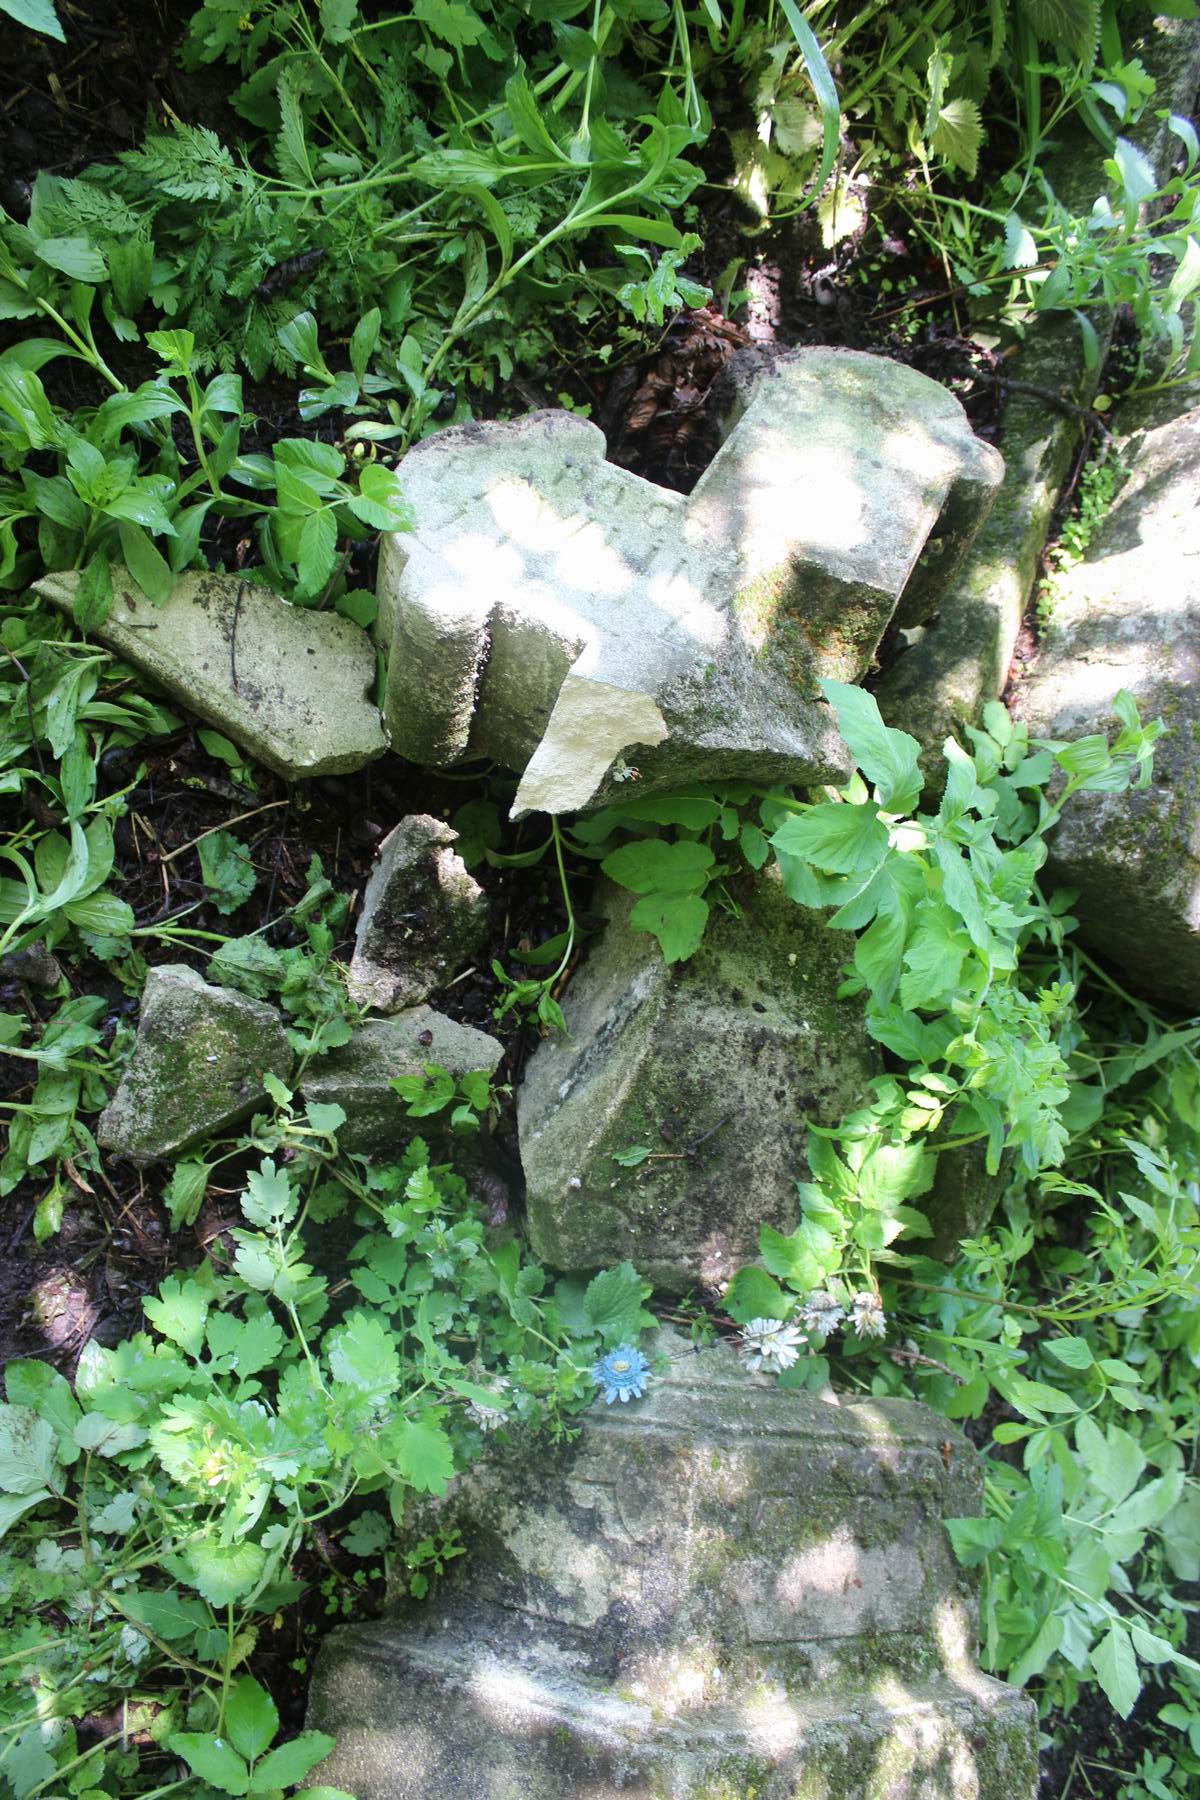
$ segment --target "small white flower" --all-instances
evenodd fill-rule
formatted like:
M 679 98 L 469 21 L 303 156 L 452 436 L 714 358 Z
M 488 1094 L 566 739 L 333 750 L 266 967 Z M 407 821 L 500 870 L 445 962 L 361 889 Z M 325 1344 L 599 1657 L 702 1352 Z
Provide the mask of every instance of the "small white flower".
M 508 1422 L 509 1415 L 502 1407 L 492 1407 L 469 1399 L 466 1408 L 468 1416 L 481 1432 L 488 1433 L 494 1431 Z M 512 1386 L 506 1377 L 499 1377 L 496 1381 L 489 1384 L 490 1391 L 499 1397 Z
M 845 1317 L 845 1310 L 835 1295 L 827 1290 L 814 1290 L 807 1295 L 800 1308 L 797 1316 L 805 1329 L 828 1336 L 841 1325 Z
M 887 1331 L 887 1321 L 881 1302 L 877 1294 L 870 1290 L 857 1293 L 851 1302 L 850 1327 L 861 1338 L 883 1338 Z
M 739 1354 L 752 1371 L 782 1372 L 798 1361 L 804 1342 L 801 1332 L 793 1325 L 779 1320 L 760 1317 L 753 1319 L 742 1327 Z

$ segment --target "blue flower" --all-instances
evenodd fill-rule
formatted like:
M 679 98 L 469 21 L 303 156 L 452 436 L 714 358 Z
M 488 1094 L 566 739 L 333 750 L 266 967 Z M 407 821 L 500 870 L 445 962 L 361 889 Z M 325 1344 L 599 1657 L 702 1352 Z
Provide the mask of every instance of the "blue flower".
M 622 1345 L 608 1352 L 595 1363 L 592 1373 L 594 1382 L 603 1389 L 605 1403 L 610 1404 L 616 1399 L 623 1403 L 642 1396 L 650 1367 L 640 1351 L 631 1345 Z

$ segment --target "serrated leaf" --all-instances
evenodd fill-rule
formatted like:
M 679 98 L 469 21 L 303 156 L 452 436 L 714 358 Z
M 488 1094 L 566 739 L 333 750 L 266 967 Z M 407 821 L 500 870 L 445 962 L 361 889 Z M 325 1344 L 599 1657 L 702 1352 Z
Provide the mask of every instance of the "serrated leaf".
M 428 1413 L 418 1420 L 399 1419 L 389 1432 L 390 1459 L 402 1478 L 416 1491 L 440 1494 L 444 1492 L 454 1473 L 453 1450 L 449 1436 L 437 1423 L 433 1415 Z
M 258 1544 L 248 1541 L 232 1545 L 221 1545 L 202 1541 L 189 1547 L 181 1560 L 186 1579 L 216 1608 L 222 1608 L 249 1595 L 262 1575 L 266 1555 Z
M 218 911 L 223 914 L 229 914 L 238 909 L 253 893 L 257 879 L 248 848 L 224 828 L 206 835 L 198 845 L 201 876 Z
M 707 884 L 715 859 L 712 850 L 705 844 L 688 840 L 674 842 L 658 838 L 649 838 L 622 845 L 602 861 L 603 872 L 620 885 L 638 894 L 679 895 L 699 892 Z
M 763 1269 L 751 1264 L 743 1266 L 733 1278 L 723 1298 L 723 1308 L 736 1323 L 745 1324 L 754 1318 L 785 1318 L 789 1303 L 778 1283 Z
M 1019 0 L 1020 6 L 1040 41 L 1065 50 L 1076 60 L 1089 62 L 1094 58 L 1099 44 L 1100 10 L 1098 0 Z
M 651 1290 L 627 1259 L 617 1266 L 599 1273 L 590 1280 L 584 1293 L 584 1303 L 590 1324 L 608 1346 L 634 1342 L 650 1320 L 642 1305 Z
M 286 1170 L 278 1167 L 272 1160 L 263 1158 L 258 1170 L 249 1173 L 241 1202 L 243 1214 L 251 1224 L 273 1231 L 290 1222 L 295 1216 L 299 1203 Z
M 374 1398 L 384 1398 L 396 1392 L 400 1382 L 400 1366 L 395 1337 L 380 1315 L 360 1310 L 351 1313 L 326 1341 L 326 1350 L 329 1367 L 334 1379 Z
M 970 97 L 959 97 L 941 106 L 930 142 L 932 149 L 954 167 L 973 179 L 977 173 L 978 155 L 984 139 L 984 132 L 978 104 Z
M 208 1296 L 196 1281 L 189 1279 L 183 1281 L 171 1276 L 161 1284 L 158 1298 L 146 1298 L 143 1303 L 147 1317 L 164 1336 L 181 1347 L 192 1357 L 198 1356 L 203 1343 L 204 1326 L 208 1310 Z
M 40 1417 L 29 1407 L 8 1404 L 0 1407 L 0 1491 L 13 1496 L 26 1495 L 56 1486 L 57 1434 L 54 1425 L 48 1420 Z

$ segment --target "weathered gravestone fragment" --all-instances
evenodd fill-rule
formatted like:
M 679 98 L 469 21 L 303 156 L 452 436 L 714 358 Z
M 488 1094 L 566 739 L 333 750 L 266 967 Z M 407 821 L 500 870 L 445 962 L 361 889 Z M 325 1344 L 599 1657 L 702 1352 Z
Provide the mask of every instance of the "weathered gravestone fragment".
M 1033 1800 L 1037 1783 L 1035 1709 L 1026 1697 L 983 1676 L 975 1665 L 976 1617 L 971 1586 L 952 1556 L 942 1519 L 979 1511 L 983 1485 L 975 1451 L 937 1415 L 904 1400 L 832 1404 L 750 1374 L 725 1345 L 701 1350 L 666 1330 L 657 1345 L 664 1369 L 638 1404 L 591 1411 L 577 1440 L 533 1459 L 518 1454 L 460 1483 L 445 1516 L 463 1529 L 470 1553 L 425 1607 L 327 1638 L 313 1680 L 309 1724 L 337 1732 L 338 1748 L 315 1776 L 365 1800 L 870 1800 Z
M 262 1076 L 268 1072 L 286 1081 L 294 1059 L 282 1019 L 273 1008 L 227 988 L 211 986 L 186 965 L 162 965 L 149 971 L 142 996 L 137 1040 L 132 1058 L 98 1126 L 98 1143 L 141 1165 L 175 1156 L 192 1145 L 241 1121 L 267 1098 Z
M 339 1104 L 348 1117 L 337 1135 L 342 1152 L 396 1159 L 412 1136 L 412 1123 L 390 1081 L 395 1077 L 420 1075 L 430 1064 L 445 1069 L 456 1077 L 472 1071 L 494 1072 L 503 1054 L 503 1046 L 489 1034 L 451 1020 L 422 1004 L 387 1019 L 363 1021 L 356 1027 L 347 1043 L 320 1056 L 305 1069 L 301 1086 L 305 1101 Z
M 1087 793 L 1074 796 L 1051 838 L 1047 880 L 1079 890 L 1075 910 L 1084 936 L 1142 987 L 1193 1012 L 1200 1004 L 1200 408 L 1125 441 L 1122 448 L 1131 469 L 1083 562 L 1057 582 L 1054 608 L 1036 661 L 1017 691 L 1014 709 L 1037 737 L 1072 738 L 1116 725 L 1110 703 L 1121 688 L 1131 691 L 1145 720 L 1161 715 L 1167 728 L 1156 746 L 1152 780 L 1145 790 L 1117 794 Z
M 937 605 L 937 582 L 956 564 L 987 510 L 1003 469 L 997 454 L 974 437 L 959 405 L 943 388 L 898 362 L 821 348 L 781 358 L 756 381 L 721 450 L 689 498 L 658 487 L 607 463 L 599 429 L 570 413 L 542 412 L 513 423 L 463 426 L 438 433 L 408 453 L 401 470 L 417 527 L 383 539 L 377 632 L 388 657 L 386 719 L 394 749 L 416 761 L 445 766 L 468 754 L 485 754 L 523 772 L 513 812 L 576 810 L 599 804 L 636 765 L 643 791 L 678 787 L 692 780 L 743 777 L 803 784 L 846 778 L 850 759 L 816 683 L 821 676 L 853 681 L 863 674 L 903 594 L 906 617 L 921 618 Z M 917 565 L 932 538 L 942 554 Z
M 180 573 L 165 604 L 154 606 L 124 568 L 112 568 L 114 600 L 107 618 L 90 634 L 160 684 L 166 692 L 226 735 L 288 782 L 357 770 L 384 753 L 387 747 L 380 713 L 369 696 L 376 670 L 370 640 L 358 626 L 334 613 L 294 607 L 270 590 L 232 576 Z M 81 575 L 73 571 L 48 575 L 36 584 L 33 591 L 70 613 Z
M 777 872 L 764 872 L 737 895 L 740 918 L 715 909 L 699 951 L 686 963 L 667 966 L 655 939 L 627 924 L 633 897 L 604 883 L 596 901 L 609 922 L 562 998 L 568 1033 L 546 1038 L 530 1061 L 519 1096 L 519 1121 L 530 1239 L 538 1254 L 559 1268 L 595 1268 L 628 1257 L 655 1284 L 679 1290 L 696 1282 L 717 1285 L 757 1255 L 760 1224 L 790 1232 L 798 1222 L 797 1180 L 804 1178 L 807 1124 L 833 1125 L 861 1099 L 875 1066 L 859 1003 L 835 998 L 851 940 L 787 898 Z M 637 1149 L 650 1153 L 632 1166 L 618 1159 Z
M 420 813 L 403 819 L 382 843 L 365 892 L 348 983 L 350 995 L 355 1001 L 389 1012 L 418 1003 L 443 984 L 480 944 L 487 928 L 487 899 L 453 846 L 459 835 L 445 822 Z

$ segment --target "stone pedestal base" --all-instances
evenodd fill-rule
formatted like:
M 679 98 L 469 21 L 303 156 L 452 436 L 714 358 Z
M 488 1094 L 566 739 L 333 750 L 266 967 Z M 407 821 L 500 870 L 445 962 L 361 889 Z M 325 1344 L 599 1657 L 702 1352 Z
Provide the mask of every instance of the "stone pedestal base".
M 1032 1800 L 1036 1790 L 1035 1715 L 1028 1699 L 982 1676 L 974 1662 L 976 1623 L 970 1578 L 955 1564 L 942 1520 L 979 1510 L 980 1462 L 969 1444 L 927 1409 L 898 1400 L 826 1401 L 749 1373 L 726 1344 L 699 1350 L 665 1329 L 650 1357 L 656 1371 L 641 1402 L 592 1409 L 576 1441 L 532 1453 L 522 1444 L 458 1482 L 442 1519 L 462 1530 L 470 1553 L 427 1602 L 389 1623 L 337 1632 L 324 1647 L 313 1681 L 310 1722 L 335 1734 L 339 1746 L 316 1777 L 366 1800 L 1006 1800 Z
M 338 1734 L 338 1748 L 320 1774 L 363 1800 L 659 1800 L 1027 1800 L 1036 1790 L 1037 1764 L 1030 1705 L 1023 1695 L 979 1674 L 906 1683 L 882 1676 L 876 1683 L 796 1696 L 765 1685 L 760 1697 L 734 1706 L 703 1705 L 670 1715 L 660 1705 L 565 1677 L 550 1682 L 534 1665 L 492 1657 L 485 1643 L 448 1634 L 417 1643 L 410 1633 L 379 1626 L 336 1632 L 323 1652 L 312 1694 L 310 1723 Z

